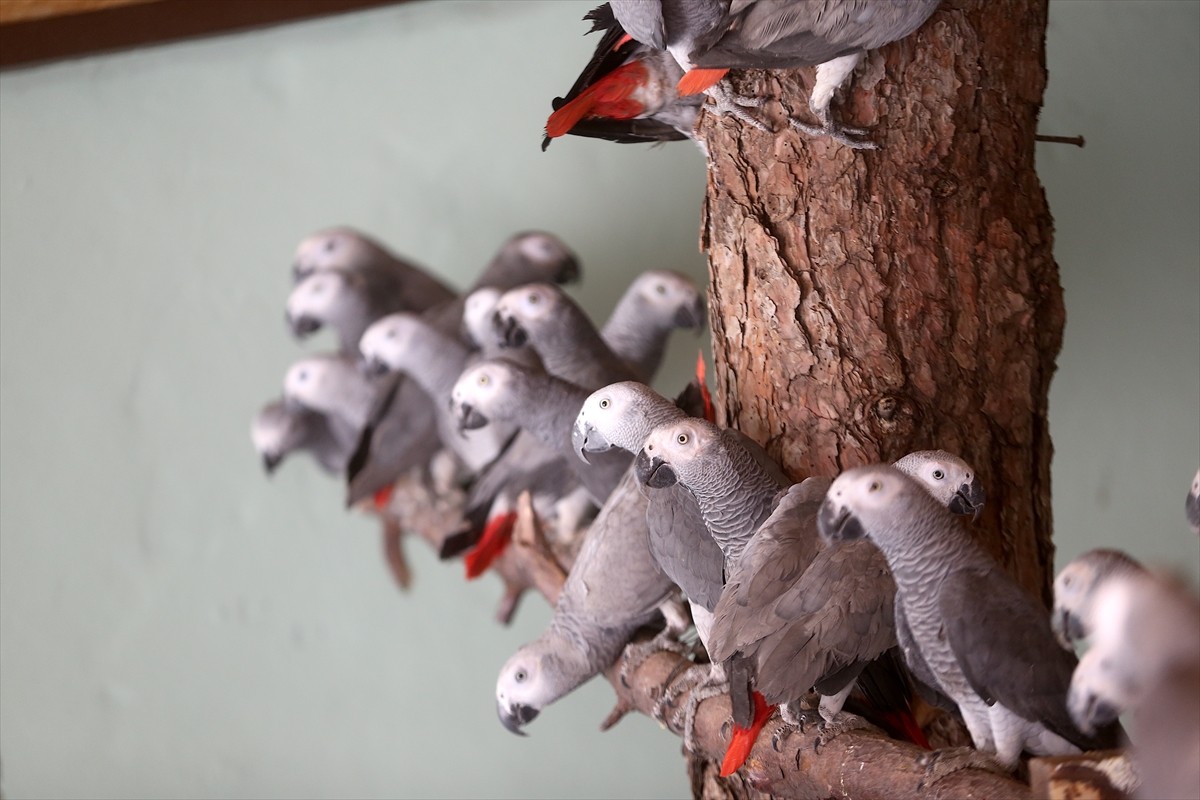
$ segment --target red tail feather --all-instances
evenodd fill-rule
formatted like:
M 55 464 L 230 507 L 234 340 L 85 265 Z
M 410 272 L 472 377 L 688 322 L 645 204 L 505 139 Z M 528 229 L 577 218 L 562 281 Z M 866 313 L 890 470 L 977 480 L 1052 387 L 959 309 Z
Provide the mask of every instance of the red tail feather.
M 925 735 L 912 714 L 904 711 L 890 711 L 877 714 L 877 722 L 892 738 L 903 741 L 908 741 L 928 751 L 933 749 Z
M 633 40 L 633 37 L 626 32 L 622 37 L 621 36 L 611 49 L 615 52 L 620 49 L 624 45 L 629 42 Z
M 719 82 L 727 73 L 729 69 L 692 69 L 682 76 L 677 85 L 677 94 L 681 97 L 700 93 Z
M 699 352 L 697 361 L 696 372 L 696 379 L 699 385 L 704 408 L 704 417 L 707 421 L 715 424 L 715 411 L 710 392 L 707 385 L 706 376 L 706 367 L 704 359 L 703 352 Z
M 375 492 L 372 499 L 373 505 L 376 510 L 381 512 L 386 510 L 390 504 L 394 490 L 394 485 L 389 485 Z
M 738 770 L 745 762 L 760 732 L 777 707 L 767 704 L 764 697 L 755 690 L 753 697 L 755 708 L 754 719 L 750 728 L 744 729 L 734 724 L 729 744 L 721 765 L 720 777 L 728 777 Z
M 631 99 L 632 93 L 648 79 L 647 70 L 640 61 L 633 61 L 614 70 L 586 89 L 575 98 L 555 111 L 549 118 L 546 125 L 546 135 L 552 139 L 570 132 L 584 117 L 601 117 L 611 119 L 631 119 L 643 112 L 643 106 L 638 101 Z
M 515 511 L 494 517 L 488 521 L 479 541 L 464 558 L 466 578 L 472 580 L 482 575 L 501 554 L 510 542 L 517 515 Z

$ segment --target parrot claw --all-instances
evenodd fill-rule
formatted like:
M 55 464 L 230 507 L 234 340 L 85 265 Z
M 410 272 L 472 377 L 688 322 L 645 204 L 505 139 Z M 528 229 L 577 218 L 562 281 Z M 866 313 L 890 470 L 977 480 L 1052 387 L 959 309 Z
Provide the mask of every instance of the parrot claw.
M 751 108 L 761 108 L 765 103 L 764 98 L 741 95 L 733 91 L 728 85 L 727 81 L 723 81 L 707 90 L 707 94 L 714 99 L 714 104 L 708 110 L 716 116 L 734 116 L 749 125 L 765 133 L 772 133 L 771 129 L 761 120 L 747 110 Z
M 660 633 L 651 639 L 626 645 L 622 656 L 619 677 L 623 686 L 629 688 L 628 678 L 643 664 L 656 653 L 665 651 L 675 653 L 686 658 L 688 654 L 686 646 L 675 640 L 668 629 Z
M 706 676 L 704 681 L 692 688 L 684 707 L 682 724 L 684 744 L 685 749 L 689 752 L 696 752 L 695 729 L 696 715 L 702 702 L 711 698 L 723 695 L 728 692 L 728 683 L 723 679 L 718 682 L 713 682 L 710 676 Z
M 963 746 L 936 750 L 919 757 L 917 764 L 924 767 L 924 775 L 918 785 L 918 791 L 936 784 L 949 775 L 964 769 L 980 769 L 1002 775 L 1010 774 L 1000 764 L 986 754 L 972 747 Z
M 819 726 L 820 732 L 814 742 L 814 752 L 819 754 L 823 748 L 840 735 L 848 731 L 863 729 L 872 727 L 862 717 L 848 712 L 841 712 L 834 720 L 828 721 L 822 720 Z
M 799 132 L 815 138 L 827 137 L 847 147 L 854 149 L 878 149 L 878 145 L 868 140 L 861 138 L 853 138 L 865 136 L 867 131 L 861 129 L 839 126 L 826 118 L 822 126 L 812 126 L 793 120 L 789 120 L 790 127 Z

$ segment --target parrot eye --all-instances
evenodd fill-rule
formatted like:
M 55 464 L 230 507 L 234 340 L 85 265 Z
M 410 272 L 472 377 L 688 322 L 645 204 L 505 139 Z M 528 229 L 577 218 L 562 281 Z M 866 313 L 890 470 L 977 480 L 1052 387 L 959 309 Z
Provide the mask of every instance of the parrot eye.
M 307 370 L 302 370 L 297 373 L 297 380 L 304 381 L 308 379 L 308 374 Z
M 386 333 L 386 338 L 390 340 L 395 338 L 396 334 L 396 330 L 393 328 L 389 328 Z
M 334 250 L 336 245 L 335 240 L 331 239 L 326 241 L 324 245 L 324 249 L 326 252 L 330 252 Z
M 689 439 L 687 434 L 682 433 L 678 435 L 677 440 L 679 444 L 683 445 L 687 444 Z
M 610 405 L 610 401 L 607 399 L 601 399 L 599 402 L 599 407 L 602 409 L 607 409 Z
M 868 490 L 871 492 L 879 492 L 882 488 L 882 483 L 877 480 L 872 482 L 869 486 Z
M 932 474 L 933 478 L 936 480 L 942 480 L 945 476 L 944 470 L 939 469 L 935 469 Z
M 666 286 L 662 284 L 658 284 L 654 287 L 657 294 L 662 295 L 666 294 Z
M 528 297 L 528 302 L 532 304 L 536 304 L 540 302 L 540 296 L 536 294 L 530 294 Z
M 514 680 L 519 683 L 524 682 L 528 676 L 524 669 L 518 669 L 514 675 Z
M 479 376 L 478 381 L 478 385 L 483 386 L 488 385 L 489 381 L 489 376 L 485 374 Z
M 1069 574 L 1063 576 L 1062 582 L 1064 587 L 1070 587 L 1072 584 L 1072 579 Z

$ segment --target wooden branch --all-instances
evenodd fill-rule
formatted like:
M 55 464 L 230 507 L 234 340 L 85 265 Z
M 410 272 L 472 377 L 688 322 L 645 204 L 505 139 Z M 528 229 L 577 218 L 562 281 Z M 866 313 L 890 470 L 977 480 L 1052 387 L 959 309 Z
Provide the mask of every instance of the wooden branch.
M 996 800 L 1030 800 L 1030 788 L 1004 774 L 997 773 L 988 758 L 967 747 L 929 752 L 891 739 L 875 728 L 844 732 L 817 750 L 819 730 L 797 731 L 779 741 L 777 750 L 772 745 L 772 734 L 779 717 L 774 717 L 764 730 L 741 771 L 741 778 L 757 791 L 800 800 L 816 800 L 829 797 L 910 799 L 987 797 Z M 664 683 L 688 664 L 680 656 L 666 652 L 653 655 L 628 677 L 628 687 L 621 682 L 615 665 L 606 674 L 618 697 L 618 706 L 653 716 Z M 716 697 L 700 704 L 696 720 L 696 736 L 701 758 L 719 763 L 728 744 L 730 713 L 728 697 Z M 681 707 L 687 700 L 686 692 L 677 700 Z M 682 731 L 669 727 L 677 735 Z

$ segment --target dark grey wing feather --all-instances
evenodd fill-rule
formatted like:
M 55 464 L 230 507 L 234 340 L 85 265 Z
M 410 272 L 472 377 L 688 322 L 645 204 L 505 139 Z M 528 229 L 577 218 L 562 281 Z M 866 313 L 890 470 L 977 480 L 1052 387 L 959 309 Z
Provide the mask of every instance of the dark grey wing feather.
M 707 530 L 694 496 L 685 488 L 677 484 L 663 489 L 647 489 L 648 502 L 647 517 L 650 550 L 658 565 L 683 591 L 690 601 L 710 611 L 714 610 L 721 593 L 724 577 L 724 556 Z
M 1066 708 L 1066 696 L 1077 660 L 1073 654 L 1059 647 L 1050 628 L 1048 612 L 995 565 L 984 568 L 953 571 L 944 580 L 939 598 L 947 639 L 968 682 L 976 693 L 989 704 L 999 702 L 1024 719 L 1040 721 L 1050 730 L 1084 749 L 1095 749 L 1099 743 L 1081 733 L 1072 722 Z

